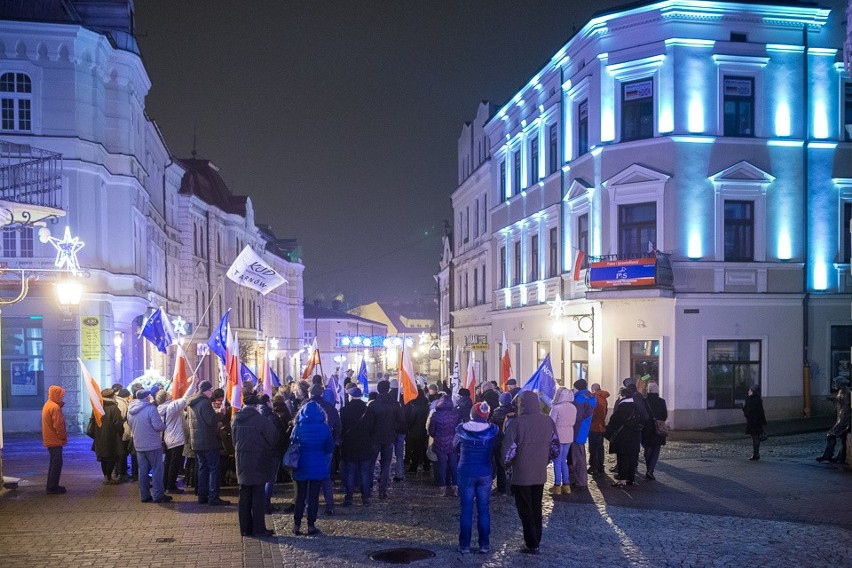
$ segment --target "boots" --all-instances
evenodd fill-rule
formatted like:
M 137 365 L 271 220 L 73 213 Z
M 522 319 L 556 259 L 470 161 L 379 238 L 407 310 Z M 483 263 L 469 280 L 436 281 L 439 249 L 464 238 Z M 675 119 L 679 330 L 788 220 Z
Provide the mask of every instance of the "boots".
M 555 485 L 551 487 L 549 491 L 551 495 L 558 495 L 562 494 L 562 485 Z M 569 492 L 570 490 L 570 485 L 569 487 Z
M 755 453 L 749 459 L 749 461 L 756 461 L 760 459 L 760 458 L 759 454 Z
M 437 491 L 437 495 L 441 497 L 442 497 L 446 496 L 447 490 L 446 486 L 440 486 Z

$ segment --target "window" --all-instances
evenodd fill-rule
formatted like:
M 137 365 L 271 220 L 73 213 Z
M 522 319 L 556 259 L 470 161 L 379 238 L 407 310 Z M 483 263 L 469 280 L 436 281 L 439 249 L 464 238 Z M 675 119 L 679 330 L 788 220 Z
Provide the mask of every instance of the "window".
M 654 119 L 653 80 L 649 78 L 622 84 L 621 118 L 621 141 L 627 141 L 651 138 L 654 134 Z
M 507 264 L 507 260 L 506 247 L 504 246 L 500 248 L 500 273 L 499 284 L 501 289 L 505 288 L 507 281 L 506 276 Z
M 852 202 L 844 201 L 843 204 L 843 223 L 841 228 L 841 232 L 843 235 L 843 258 L 841 259 L 841 263 L 850 263 L 850 258 L 852 258 L 852 234 L 850 234 L 850 229 L 852 229 Z
M 625 258 L 641 258 L 656 249 L 656 206 L 654 202 L 619 206 L 619 254 Z
M 486 301 L 486 265 L 484 264 L 483 263 L 481 271 L 482 279 L 481 277 L 482 287 L 482 302 L 485 303 Z
M 513 285 L 518 286 L 521 282 L 521 241 L 514 242 L 514 258 Z
M 549 174 L 552 174 L 556 172 L 559 166 L 558 145 L 558 129 L 557 124 L 551 124 L 549 128 Z
M 2 333 L 2 376 L 3 408 L 22 409 L 33 409 L 40 408 L 46 399 L 44 384 L 44 365 L 42 317 L 37 315 L 22 317 L 4 315 Z
M 531 185 L 538 181 L 539 177 L 539 143 L 537 135 L 535 135 L 530 142 L 530 162 L 529 185 Z
M 512 190 L 514 195 L 518 195 L 521 190 L 521 156 L 520 151 L 516 151 L 513 155 L 513 186 Z
M 534 282 L 539 280 L 539 257 L 538 244 L 539 242 L 538 235 L 533 235 L 531 239 L 531 261 L 530 282 Z
M 589 213 L 585 213 L 577 217 L 577 247 L 579 251 L 583 251 L 584 253 L 588 253 L 589 247 Z
M 831 326 L 831 373 L 829 376 L 833 378 L 840 376 L 848 379 L 852 378 L 852 367 L 850 364 L 850 348 L 852 348 L 852 326 L 848 325 Z
M 724 77 L 724 136 L 749 137 L 754 136 L 754 79 L 749 77 Z
M 469 278 L 468 274 L 465 274 L 464 281 L 464 307 L 468 307 L 469 305 Z
M 13 229 L 7 228 L 3 229 L 2 250 L 2 256 L 9 258 L 32 258 L 34 242 L 32 226 L 19 229 Z
M 741 262 L 754 260 L 754 203 L 750 201 L 725 201 L 724 206 L 724 257 L 725 261 Z
M 536 370 L 539 367 L 550 352 L 550 341 L 535 341 L 536 357 Z
M 483 194 L 483 204 L 482 227 L 482 232 L 483 234 L 487 233 L 487 225 L 488 211 L 487 194 Z
M 558 273 L 558 231 L 555 227 L 550 229 L 549 234 L 549 277 L 555 277 Z
M 843 131 L 844 140 L 848 142 L 852 140 L 852 81 L 846 81 L 843 86 L 844 90 L 843 96 L 844 106 L 844 133 Z
M 571 384 L 581 379 L 588 380 L 589 341 L 570 341 L 571 365 Z
M 345 331 L 335 331 L 335 346 L 338 347 L 342 347 L 342 340 L 345 335 L 346 337 L 346 335 Z
M 710 340 L 707 344 L 707 409 L 739 408 L 744 404 L 750 385 L 761 383 L 761 342 L 757 340 Z
M 32 131 L 32 83 L 30 77 L 23 73 L 15 73 L 9 72 L 0 76 L 0 122 L 2 122 L 2 130 L 11 131 Z
M 505 202 L 507 198 L 506 189 L 507 178 L 506 177 L 506 164 L 505 160 L 500 163 L 500 201 L 501 203 Z
M 479 290 L 479 273 L 478 268 L 474 268 L 473 280 L 474 298 L 474 305 L 479 305 L 479 298 L 478 294 Z
M 480 233 L 479 230 L 480 211 L 478 198 L 475 202 L 474 228 L 474 237 L 478 237 Z
M 470 210 L 469 206 L 465 208 L 464 234 L 464 243 L 469 242 L 470 228 Z
M 589 135 L 588 112 L 588 100 L 585 100 L 578 105 L 577 132 L 577 155 L 581 156 L 585 154 L 589 151 Z

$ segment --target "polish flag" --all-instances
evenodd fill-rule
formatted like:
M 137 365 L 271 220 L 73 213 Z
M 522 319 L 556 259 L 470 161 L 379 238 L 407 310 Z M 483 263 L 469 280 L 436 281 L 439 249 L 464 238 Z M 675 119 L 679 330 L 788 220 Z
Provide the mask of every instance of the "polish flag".
M 400 355 L 399 374 L 399 379 L 400 387 L 404 405 L 417 398 L 418 394 L 412 362 L 409 354 L 409 350 L 405 347 L 405 341 L 403 341 L 403 347 Z
M 189 364 L 186 357 L 186 354 L 182 346 L 178 345 L 176 356 L 175 366 L 172 379 L 172 398 L 176 400 L 182 397 L 187 391 L 189 384 L 188 372 Z
M 585 251 L 579 250 L 576 257 L 573 270 L 573 277 L 574 281 L 579 281 L 580 277 L 580 272 L 584 263 L 586 256 Z
M 505 332 L 503 332 L 502 344 L 503 346 L 503 351 L 501 359 L 501 386 L 503 391 L 507 391 L 507 381 L 512 377 L 512 370 L 509 353 L 508 346 L 506 339 Z
M 474 358 L 472 350 L 469 354 L 467 371 L 466 375 L 465 384 L 465 388 L 469 389 L 471 401 L 475 403 L 475 393 L 476 381 L 474 365 Z
M 242 380 L 240 376 L 239 347 L 237 334 L 230 335 L 230 328 L 229 331 L 229 340 L 227 352 L 227 359 L 228 363 L 226 368 L 227 382 L 228 388 L 230 395 L 229 399 L 232 407 L 239 409 L 242 405 L 242 391 L 241 386 Z
M 320 353 L 318 348 L 316 336 L 313 341 L 311 354 L 307 362 L 307 364 L 302 376 L 302 380 L 310 381 L 310 380 L 314 373 L 315 369 L 318 369 L 317 374 L 322 374 L 322 369 Z
M 103 406 L 103 400 L 99 386 L 91 374 L 90 374 L 82 360 L 78 357 L 81 368 L 84 384 L 88 393 L 95 421 L 99 428 L 102 423 L 102 418 L 105 414 Z

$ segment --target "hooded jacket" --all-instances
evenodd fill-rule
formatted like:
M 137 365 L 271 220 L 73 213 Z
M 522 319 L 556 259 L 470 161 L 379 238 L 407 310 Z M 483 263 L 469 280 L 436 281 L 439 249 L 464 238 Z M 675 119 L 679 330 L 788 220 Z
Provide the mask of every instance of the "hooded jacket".
M 492 476 L 492 453 L 498 430 L 494 424 L 472 420 L 461 424 L 456 427 L 453 446 L 459 450 L 460 454 L 457 473 L 459 477 L 474 478 Z
M 556 394 L 554 405 L 550 413 L 550 417 L 554 422 L 559 440 L 559 444 L 571 444 L 574 440 L 574 428 L 577 418 L 577 407 L 573 404 L 574 398 L 573 392 L 569 389 L 565 387 L 561 387 Z
M 593 412 L 596 407 L 597 401 L 588 389 L 584 389 L 575 393 L 574 397 L 579 413 L 584 412 L 578 407 L 584 403 L 589 405 L 591 412 L 586 411 L 587 415 L 577 429 L 575 436 L 575 441 L 580 444 L 585 444 L 590 430 Z
M 166 427 L 163 438 L 166 448 L 170 449 L 185 444 L 185 437 L 183 427 L 183 412 L 187 404 L 188 399 L 193 393 L 195 389 L 195 382 L 192 382 L 182 397 L 176 400 L 170 400 L 159 405 L 157 409 Z
M 218 450 L 222 447 L 219 437 L 216 413 L 209 398 L 205 397 L 202 393 L 198 393 L 187 401 L 189 433 L 189 441 L 191 450 L 195 452 L 214 450 Z
M 310 401 L 300 409 L 297 415 L 295 428 L 291 440 L 291 444 L 299 444 L 299 459 L 298 466 L 293 472 L 293 479 L 298 481 L 307 480 L 324 480 L 329 478 L 332 453 L 334 448 L 334 443 L 331 430 L 326 423 L 326 415 L 317 402 Z
M 345 461 L 360 461 L 372 458 L 375 423 L 375 414 L 362 399 L 352 399 L 340 411 L 342 427 L 341 449 L 341 458 Z
M 271 479 L 277 468 L 277 456 L 278 432 L 271 420 L 265 417 L 255 408 L 251 406 L 245 406 L 235 415 L 232 427 L 233 442 L 235 447 L 236 469 L 239 485 L 262 485 Z
M 511 484 L 521 486 L 543 485 L 547 479 L 547 468 L 551 458 L 551 448 L 558 449 L 559 438 L 553 420 L 548 416 L 542 414 L 538 396 L 532 391 L 522 391 L 516 399 L 519 415 L 509 421 L 505 429 L 504 438 L 501 449 L 504 463 L 511 468 Z
M 66 422 L 62 410 L 64 403 L 63 399 L 65 391 L 62 387 L 55 385 L 50 385 L 48 392 L 48 399 L 43 406 L 42 415 L 42 424 L 43 444 L 46 448 L 63 446 L 67 444 L 67 435 Z
M 592 419 L 590 427 L 590 432 L 603 433 L 606 431 L 606 418 L 608 410 L 608 403 L 607 399 L 611 396 L 609 392 L 601 389 L 594 393 L 596 404 L 593 410 Z
M 99 461 L 117 458 L 124 452 L 124 445 L 122 441 L 123 423 L 120 412 L 113 398 L 104 398 L 103 403 L 104 415 L 101 420 L 101 426 L 97 428 L 93 414 L 90 420 L 90 426 L 93 431 L 93 440 L 92 449 Z
M 308 401 L 316 402 L 325 413 L 326 415 L 326 422 L 331 430 L 335 444 L 339 444 L 342 431 L 342 426 L 339 413 L 334 404 L 329 402 L 324 397 L 325 393 L 330 391 L 326 389 L 321 396 L 311 396 Z M 331 391 L 333 398 L 333 391 Z M 303 407 L 308 403 L 306 402 Z
M 375 443 L 378 445 L 385 445 L 394 443 L 396 439 L 398 430 L 404 431 L 405 425 L 403 410 L 394 397 L 389 393 L 379 393 L 376 399 L 369 402 L 368 406 L 372 409 L 375 415 L 376 424 L 375 429 Z
M 156 407 L 146 400 L 133 400 L 130 405 L 128 411 L 128 419 L 133 433 L 134 445 L 137 451 L 149 451 L 162 449 L 162 432 L 167 428 Z
M 473 403 L 469 396 L 465 396 L 458 399 L 456 408 L 458 416 L 460 422 L 465 422 L 470 420 L 470 412 L 473 406 Z
M 427 427 L 429 436 L 433 437 L 433 451 L 437 454 L 444 455 L 448 454 L 454 450 L 454 439 L 456 435 L 456 428 L 459 423 L 459 419 L 451 397 L 445 394 L 439 398 L 435 405 L 434 411 L 430 414 Z
M 123 426 L 122 441 L 127 442 L 132 440 L 132 432 L 129 423 L 127 422 L 127 418 L 130 401 L 123 397 L 117 395 L 116 393 L 115 400 L 116 404 L 121 414 L 123 422 Z

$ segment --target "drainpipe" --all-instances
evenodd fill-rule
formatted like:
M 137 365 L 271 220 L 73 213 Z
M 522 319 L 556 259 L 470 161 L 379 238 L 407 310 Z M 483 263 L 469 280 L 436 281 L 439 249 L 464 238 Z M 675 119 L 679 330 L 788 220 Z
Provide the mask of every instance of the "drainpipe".
M 803 166 L 803 187 L 805 210 L 803 221 L 804 249 L 803 278 L 803 324 L 802 328 L 803 356 L 802 386 L 803 392 L 803 417 L 810 418 L 812 414 L 811 401 L 811 367 L 809 361 L 809 294 L 808 281 L 809 259 L 809 186 L 808 182 L 809 170 L 808 166 L 810 131 L 808 41 L 807 24 L 803 24 L 803 115 L 804 119 Z
M 565 230 L 565 203 L 564 199 L 565 183 L 565 172 L 563 168 L 564 162 L 565 149 L 563 143 L 559 157 L 558 164 L 560 176 L 560 225 L 561 229 L 560 240 L 562 246 L 560 266 L 559 277 L 560 298 L 566 300 L 565 291 L 564 273 L 566 268 L 564 265 L 565 254 L 564 250 L 565 242 L 564 236 Z M 565 93 L 562 86 L 564 83 L 564 67 L 560 66 L 560 79 L 559 83 L 560 99 L 560 129 L 562 141 L 566 139 L 565 127 L 567 123 L 565 114 L 566 110 L 565 97 Z M 569 385 L 570 379 L 566 384 L 566 348 L 565 331 L 560 337 L 562 357 L 561 373 L 562 379 L 564 384 Z M 559 144 L 557 144 L 557 152 L 560 151 Z

